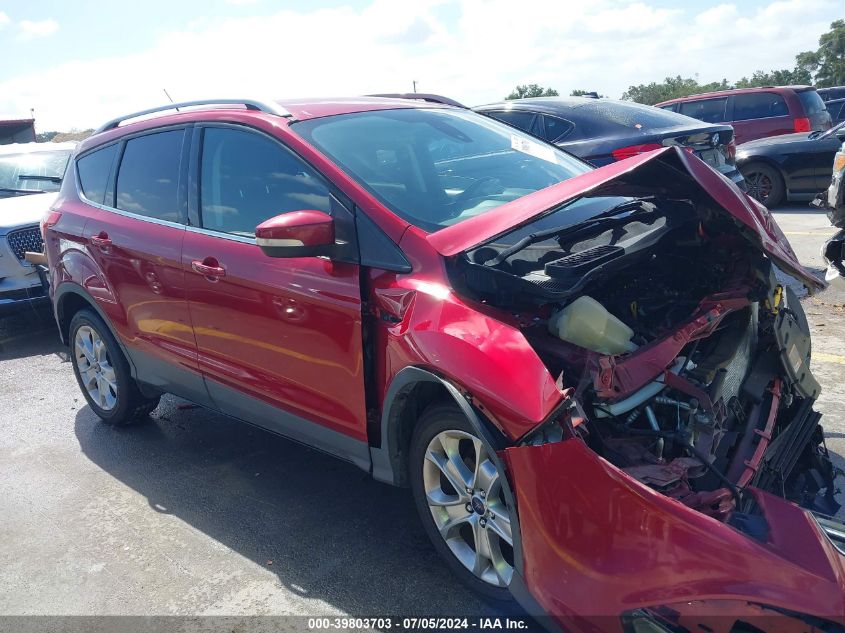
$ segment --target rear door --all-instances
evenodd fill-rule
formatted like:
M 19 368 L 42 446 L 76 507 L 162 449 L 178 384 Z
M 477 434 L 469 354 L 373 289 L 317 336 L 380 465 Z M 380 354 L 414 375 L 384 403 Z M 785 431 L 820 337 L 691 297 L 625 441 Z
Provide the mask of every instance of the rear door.
M 737 94 L 732 97 L 733 105 L 732 125 L 738 138 L 736 143 L 740 143 L 750 140 L 794 132 L 794 121 L 786 101 L 782 95 L 776 92 L 761 92 Z
M 192 227 L 187 231 L 182 258 L 191 318 L 199 352 L 199 363 L 214 402 L 221 411 L 367 467 L 369 463 L 366 433 L 362 340 L 362 306 L 359 271 L 354 255 L 337 262 L 321 257 L 278 259 L 265 256 L 255 243 L 255 226 L 272 217 L 290 211 L 314 209 L 330 213 L 335 219 L 336 235 L 355 252 L 354 219 L 327 181 L 314 169 L 276 139 L 242 126 L 208 124 L 197 127 L 192 169 L 197 184 L 191 195 Z
M 124 344 L 141 380 L 201 403 L 209 401 L 197 366 L 196 349 L 187 308 L 181 257 L 186 221 L 187 127 L 174 127 L 144 132 L 80 157 L 77 164 L 84 201 L 101 209 L 90 215 L 83 231 L 88 250 L 104 277 L 104 284 L 89 279 L 88 291 L 98 300 Z

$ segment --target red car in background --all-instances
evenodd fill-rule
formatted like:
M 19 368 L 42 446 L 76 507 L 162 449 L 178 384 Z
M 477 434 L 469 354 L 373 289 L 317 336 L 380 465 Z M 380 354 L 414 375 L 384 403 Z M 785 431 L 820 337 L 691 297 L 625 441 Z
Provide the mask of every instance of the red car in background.
M 711 123 L 727 123 L 733 127 L 737 145 L 756 139 L 784 134 L 828 130 L 831 126 L 831 117 L 815 88 L 808 86 L 769 87 L 737 89 L 692 95 L 659 103 L 655 106 Z
M 772 618 L 783 631 L 841 630 L 845 617 L 845 528 L 835 521 L 834 476 L 813 404 L 820 389 L 810 370 L 810 331 L 796 295 L 776 281 L 775 265 L 814 290 L 824 284 L 804 271 L 770 214 L 694 155 L 674 147 L 653 151 L 595 170 L 550 144 L 465 109 L 394 99 L 358 98 L 272 102 L 218 100 L 174 105 L 113 120 L 81 144 L 43 228 L 56 318 L 86 403 L 104 422 L 122 425 L 144 419 L 167 391 L 350 461 L 384 482 L 409 487 L 433 545 L 461 580 L 494 601 L 517 600 L 552 628 L 586 631 L 748 631 Z

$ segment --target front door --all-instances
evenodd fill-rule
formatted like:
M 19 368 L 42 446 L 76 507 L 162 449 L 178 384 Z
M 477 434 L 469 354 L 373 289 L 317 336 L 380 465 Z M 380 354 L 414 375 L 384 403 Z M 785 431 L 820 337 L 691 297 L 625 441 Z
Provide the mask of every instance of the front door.
M 315 209 L 331 213 L 340 224 L 346 211 L 317 172 L 277 140 L 246 128 L 208 125 L 200 128 L 197 189 L 195 199 L 200 227 L 187 229 L 183 251 L 188 303 L 199 355 L 199 363 L 214 402 L 221 411 L 366 466 L 368 461 L 362 346 L 362 308 L 358 264 L 315 257 L 276 259 L 268 257 L 255 245 L 254 228 L 268 218 L 294 210 Z

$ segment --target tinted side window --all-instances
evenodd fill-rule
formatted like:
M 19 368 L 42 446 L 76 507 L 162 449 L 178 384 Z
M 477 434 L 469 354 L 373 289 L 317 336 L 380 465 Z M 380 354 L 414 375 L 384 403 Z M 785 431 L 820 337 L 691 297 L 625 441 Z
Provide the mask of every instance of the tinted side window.
M 103 204 L 105 192 L 107 187 L 111 168 L 118 145 L 114 144 L 86 155 L 78 160 L 76 164 L 83 195 L 89 200 L 99 204 Z
M 293 153 L 272 140 L 257 134 L 230 129 L 208 128 L 204 130 L 201 164 L 200 203 L 203 228 L 246 236 L 253 236 L 257 225 L 274 216 L 292 211 L 310 209 L 330 212 L 329 191 L 320 176 Z M 389 162 L 392 157 L 385 155 L 382 159 Z
M 684 102 L 680 104 L 679 113 L 693 118 L 712 123 L 726 121 L 726 112 L 727 98 L 725 98 L 707 99 Z
M 762 93 L 742 94 L 737 94 L 734 98 L 734 113 L 733 120 L 739 121 L 744 120 L 775 117 L 780 116 L 787 116 L 789 113 L 787 105 L 781 95 L 774 93 L 760 92 Z
M 127 142 L 120 165 L 116 186 L 116 205 L 118 209 L 145 216 L 173 222 L 181 222 L 178 201 L 178 187 L 182 144 L 184 133 L 181 129 L 156 133 L 131 139 Z
M 574 126 L 571 122 L 548 115 L 543 115 L 543 128 L 544 138 L 550 142 L 555 142 L 561 140 L 571 132 Z
M 503 111 L 487 112 L 487 114 L 497 119 L 522 130 L 531 133 L 531 128 L 535 115 L 530 112 L 513 110 L 509 111 Z

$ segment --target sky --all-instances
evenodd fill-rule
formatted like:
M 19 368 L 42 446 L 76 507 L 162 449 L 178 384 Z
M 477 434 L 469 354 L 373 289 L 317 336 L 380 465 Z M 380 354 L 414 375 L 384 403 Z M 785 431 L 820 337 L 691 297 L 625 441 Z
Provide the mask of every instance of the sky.
M 730 82 L 760 69 L 792 68 L 796 52 L 817 49 L 818 38 L 834 19 L 845 17 L 845 0 L 738 0 L 734 2 L 650 0 L 359 0 L 349 2 L 245 0 L 139 0 L 133 3 L 86 0 L 0 1 L 0 118 L 26 117 L 34 109 L 37 131 L 85 129 L 120 115 L 168 102 L 164 89 L 177 101 L 198 98 L 266 98 L 338 96 L 411 91 L 414 80 L 419 91 L 444 94 L 471 106 L 500 100 L 518 84 L 538 83 L 568 95 L 572 89 L 594 90 L 616 99 L 631 85 L 661 80 L 668 75 L 696 76 L 702 83 L 727 78 Z

